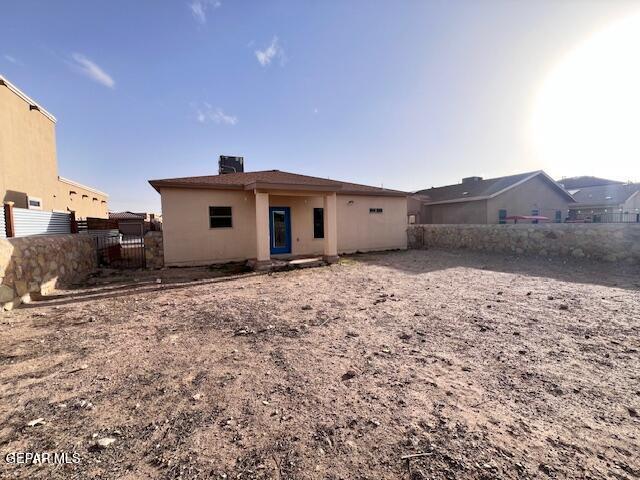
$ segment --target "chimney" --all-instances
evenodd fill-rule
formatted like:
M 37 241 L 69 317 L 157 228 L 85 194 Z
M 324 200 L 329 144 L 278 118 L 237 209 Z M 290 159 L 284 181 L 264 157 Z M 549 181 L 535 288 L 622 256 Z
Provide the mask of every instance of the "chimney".
M 219 160 L 219 174 L 237 173 L 244 172 L 244 157 L 234 156 L 230 156 L 220 155 Z
M 483 178 L 478 176 L 470 176 L 472 177 L 467 177 L 462 179 L 462 183 L 464 184 L 476 182 L 483 180 Z

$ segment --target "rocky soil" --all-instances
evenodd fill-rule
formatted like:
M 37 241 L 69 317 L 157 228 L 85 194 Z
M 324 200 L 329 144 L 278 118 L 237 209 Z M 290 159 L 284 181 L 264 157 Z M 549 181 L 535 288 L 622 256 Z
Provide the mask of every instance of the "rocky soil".
M 136 281 L 94 279 L 92 288 L 61 292 L 59 297 L 0 315 L 0 478 L 105 479 L 183 478 L 258 479 L 453 479 L 546 478 L 637 479 L 640 473 L 640 271 L 602 264 L 430 250 L 351 256 L 334 266 L 266 275 L 240 274 L 219 280 L 191 270 L 163 270 L 161 283 L 145 273 Z M 63 465 L 6 463 L 6 454 L 21 452 L 76 452 L 80 461 Z

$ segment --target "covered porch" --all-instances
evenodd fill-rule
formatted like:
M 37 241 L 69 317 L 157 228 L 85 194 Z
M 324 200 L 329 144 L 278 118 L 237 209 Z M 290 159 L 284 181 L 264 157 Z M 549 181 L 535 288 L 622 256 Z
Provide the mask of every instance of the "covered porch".
M 249 261 L 253 269 L 262 270 L 276 268 L 284 262 L 301 259 L 310 259 L 321 260 L 328 264 L 338 261 L 337 244 L 337 194 L 335 189 L 328 189 L 326 185 L 321 187 L 313 185 L 287 185 L 287 189 L 255 187 L 256 258 Z

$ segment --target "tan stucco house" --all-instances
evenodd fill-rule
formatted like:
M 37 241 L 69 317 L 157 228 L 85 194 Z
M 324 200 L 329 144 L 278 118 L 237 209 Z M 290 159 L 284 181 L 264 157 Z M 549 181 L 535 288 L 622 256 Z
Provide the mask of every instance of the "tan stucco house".
M 404 192 L 273 170 L 158 180 L 151 180 L 150 184 L 161 194 L 165 264 L 169 266 L 194 265 L 250 260 L 258 267 L 270 264 L 272 258 L 286 258 L 322 255 L 327 262 L 335 261 L 339 253 L 345 253 L 406 248 L 407 196 Z
M 571 195 L 543 171 L 537 171 L 483 180 L 482 176 L 463 178 L 461 183 L 447 186 L 431 188 L 418 191 L 411 197 L 409 205 L 409 223 L 438 224 L 491 224 L 506 223 L 506 217 L 523 216 L 545 216 L 552 222 L 563 222 L 568 216 L 569 206 L 575 202 Z
M 14 207 L 47 211 L 75 212 L 78 218 L 93 217 L 106 218 L 108 214 L 108 195 L 95 189 L 58 175 L 55 132 L 56 118 L 6 79 L 0 75 L 0 193 L 3 202 L 14 202 Z

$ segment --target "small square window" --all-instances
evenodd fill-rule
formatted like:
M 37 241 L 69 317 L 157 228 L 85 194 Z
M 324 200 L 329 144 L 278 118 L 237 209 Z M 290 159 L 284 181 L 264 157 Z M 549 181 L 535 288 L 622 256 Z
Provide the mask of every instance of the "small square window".
M 313 208 L 313 218 L 314 238 L 319 239 L 324 238 L 324 213 L 323 208 Z
M 210 206 L 209 209 L 210 224 L 210 228 L 228 228 L 232 227 L 232 208 L 229 206 L 219 207 L 221 206 Z

